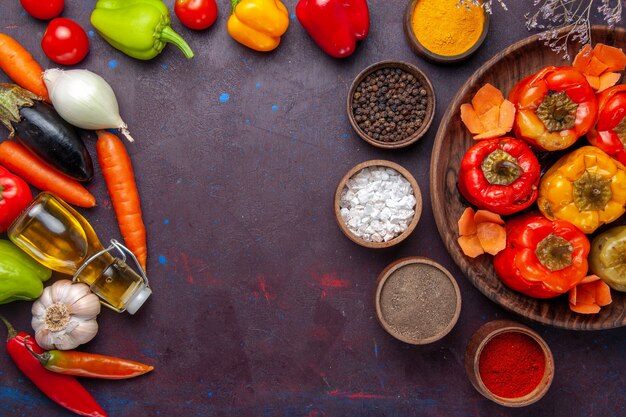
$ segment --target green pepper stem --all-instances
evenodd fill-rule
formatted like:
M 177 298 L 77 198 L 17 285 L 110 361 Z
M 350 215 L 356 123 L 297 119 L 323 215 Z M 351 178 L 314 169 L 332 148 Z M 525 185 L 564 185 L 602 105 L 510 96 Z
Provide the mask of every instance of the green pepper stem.
M 232 6 L 231 10 L 231 14 L 233 14 L 237 5 L 239 4 L 241 0 L 231 0 L 231 6 Z
M 28 344 L 27 345 L 27 341 L 30 337 L 30 335 L 24 337 L 24 341 L 23 342 L 25 347 L 33 356 L 37 358 L 41 365 L 45 367 L 48 362 L 50 358 L 50 355 L 47 351 L 43 354 L 38 354 L 32 350 Z
M 169 26 L 165 26 L 160 35 L 160 39 L 166 42 L 172 43 L 178 47 L 184 54 L 187 59 L 191 59 L 195 56 L 192 50 L 185 40 L 178 34 Z
M 7 327 L 8 333 L 7 341 L 8 341 L 16 336 L 17 336 L 17 332 L 15 329 L 7 319 L 1 315 L 0 314 L 0 319 L 5 325 Z

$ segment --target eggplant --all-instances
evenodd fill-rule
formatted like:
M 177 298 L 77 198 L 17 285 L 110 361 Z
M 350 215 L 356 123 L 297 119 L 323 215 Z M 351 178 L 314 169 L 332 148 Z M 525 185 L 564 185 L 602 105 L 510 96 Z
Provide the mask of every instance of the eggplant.
M 41 101 L 37 97 L 18 86 L 12 84 L 0 83 L 0 121 L 10 130 L 10 137 L 14 135 L 18 141 L 44 161 L 64 174 L 79 181 L 89 181 L 93 176 L 94 172 L 93 163 L 85 145 L 75 128 L 60 117 L 53 107 Z

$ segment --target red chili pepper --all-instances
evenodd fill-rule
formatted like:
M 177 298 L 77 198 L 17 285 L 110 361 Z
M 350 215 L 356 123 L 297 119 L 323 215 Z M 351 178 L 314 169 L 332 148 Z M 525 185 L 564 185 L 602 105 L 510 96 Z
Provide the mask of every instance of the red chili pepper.
M 537 213 L 531 213 L 512 219 L 506 222 L 507 244 L 505 249 L 497 254 L 494 259 L 494 267 L 497 274 L 504 284 L 517 291 L 532 297 L 541 298 L 550 298 L 565 293 L 575 286 L 587 275 L 588 267 L 587 257 L 590 250 L 590 243 L 584 233 L 571 223 L 561 220 L 552 221 Z
M 336 58 L 342 58 L 350 55 L 356 50 L 356 42 L 367 37 L 369 30 L 369 12 L 366 0 L 300 0 L 296 7 L 296 16 L 304 28 L 317 44 L 329 55 Z
M 45 368 L 56 373 L 75 376 L 105 379 L 126 379 L 142 375 L 154 369 L 155 367 L 132 361 L 103 355 L 72 351 L 66 351 L 52 350 L 39 353 L 32 351 L 25 340 L 25 346 L 31 353 Z
M 622 84 L 609 88 L 598 95 L 598 106 L 599 110 L 597 125 L 588 133 L 587 138 L 591 144 L 603 150 L 611 156 L 619 160 L 622 164 L 626 164 L 626 85 Z
M 514 126 L 515 136 L 525 140 L 538 149 L 550 151 L 564 149 L 575 143 L 577 139 L 586 134 L 594 125 L 597 115 L 597 101 L 593 90 L 582 73 L 571 67 L 559 67 L 549 66 L 535 74 L 522 80 L 514 86 L 509 95 L 509 100 L 513 102 L 517 108 Z
M 540 165 L 532 150 L 523 141 L 508 137 L 480 141 L 469 149 L 463 157 L 459 172 L 459 191 L 469 202 L 480 208 L 504 215 L 513 214 L 530 206 L 537 199 L 540 176 Z
M 107 415 L 81 384 L 73 376 L 58 374 L 45 369 L 29 351 L 26 346 L 35 352 L 40 353 L 45 351 L 29 335 L 23 332 L 18 333 L 4 317 L 0 316 L 0 320 L 7 326 L 8 334 L 6 349 L 8 353 L 21 371 L 45 394 L 53 401 L 71 411 L 82 416 L 99 417 L 106 417 Z
M 32 194 L 27 183 L 19 177 L 13 174 L 0 165 L 0 233 L 6 231 L 11 224 L 30 203 L 32 200 Z

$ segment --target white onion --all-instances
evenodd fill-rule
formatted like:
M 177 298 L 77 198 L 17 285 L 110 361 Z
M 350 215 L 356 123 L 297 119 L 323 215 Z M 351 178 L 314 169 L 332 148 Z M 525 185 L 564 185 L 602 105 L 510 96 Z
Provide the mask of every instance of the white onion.
M 110 85 L 99 75 L 87 70 L 81 69 L 71 70 L 49 69 L 44 72 L 43 78 L 49 93 L 51 101 L 55 109 L 62 118 L 72 125 L 85 129 L 93 130 L 113 128 L 119 129 L 124 136 L 130 141 L 134 141 L 119 113 L 119 106 L 114 92 Z

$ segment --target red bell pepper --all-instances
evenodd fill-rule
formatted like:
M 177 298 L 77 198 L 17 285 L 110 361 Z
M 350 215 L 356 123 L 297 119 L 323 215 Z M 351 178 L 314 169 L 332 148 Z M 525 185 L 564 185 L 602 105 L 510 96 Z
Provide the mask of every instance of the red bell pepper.
M 550 151 L 564 149 L 570 146 L 593 127 L 597 116 L 597 101 L 593 90 L 582 73 L 572 67 L 559 67 L 549 66 L 530 76 L 525 78 L 513 87 L 509 95 L 509 100 L 514 103 L 517 109 L 514 125 L 514 130 L 516 137 L 526 140 L 537 149 Z
M 609 88 L 598 95 L 598 105 L 599 111 L 597 124 L 589 133 L 587 137 L 590 143 L 604 151 L 614 158 L 618 159 L 622 164 L 626 164 L 626 85 L 622 84 Z
M 508 137 L 480 141 L 467 151 L 462 160 L 458 176 L 459 192 L 472 204 L 480 208 L 504 215 L 512 214 L 527 208 L 537 199 L 540 176 L 540 166 L 538 161 L 530 147 L 520 140 Z
M 19 177 L 13 174 L 0 165 L 0 233 L 5 232 L 11 224 L 30 203 L 32 200 L 32 194 L 27 183 Z
M 369 31 L 369 12 L 366 0 L 300 0 L 296 7 L 296 15 L 299 21 L 316 43 L 329 55 L 336 58 L 342 58 L 350 55 L 356 50 L 356 42 L 366 38 Z
M 494 257 L 494 267 L 497 274 L 504 284 L 514 290 L 529 296 L 539 298 L 551 298 L 565 293 L 575 286 L 587 275 L 588 267 L 587 259 L 590 249 L 590 244 L 587 236 L 571 223 L 561 220 L 552 221 L 535 212 L 509 220 L 506 224 L 507 244 L 506 248 Z
M 38 353 L 45 352 L 36 342 L 34 338 L 23 332 L 17 332 L 4 317 L 0 316 L 0 320 L 7 326 L 8 334 L 6 347 L 7 351 L 19 369 L 45 394 L 53 401 L 76 414 L 93 417 L 106 417 L 107 415 L 89 393 L 74 377 L 55 373 L 44 368 L 36 357 L 32 355 L 29 349 Z

